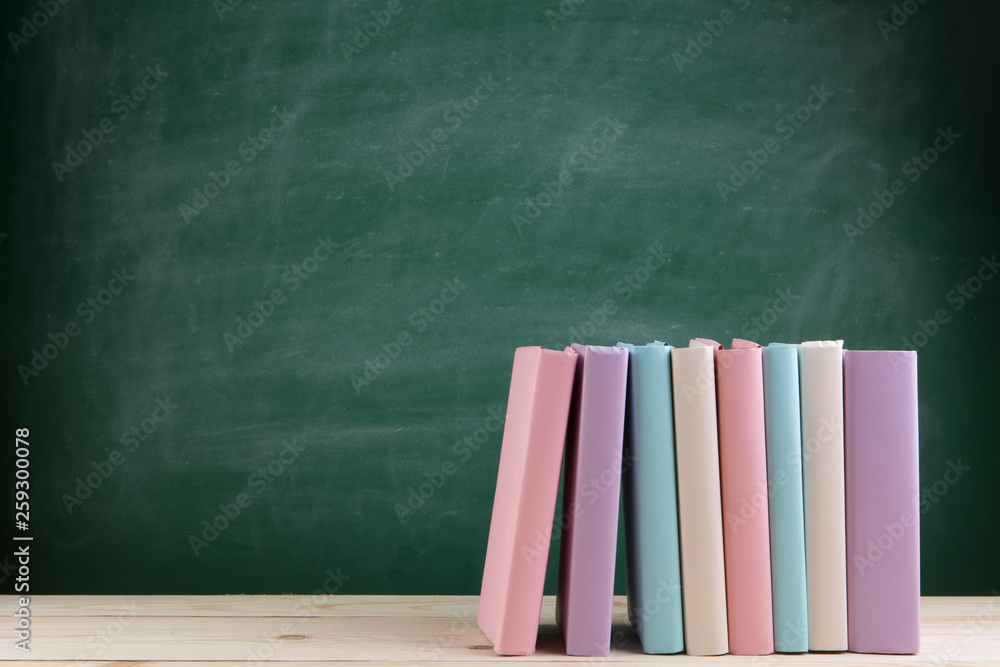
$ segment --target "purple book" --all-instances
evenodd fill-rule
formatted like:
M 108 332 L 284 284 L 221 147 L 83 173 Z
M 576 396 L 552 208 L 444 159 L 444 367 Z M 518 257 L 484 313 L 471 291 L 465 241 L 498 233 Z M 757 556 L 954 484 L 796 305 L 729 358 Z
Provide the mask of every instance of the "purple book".
M 917 356 L 913 351 L 847 351 L 843 361 L 844 393 L 846 527 L 848 566 L 848 651 L 861 653 L 916 654 L 920 645 L 920 596 Z
M 567 434 L 562 515 L 561 519 L 562 534 L 557 592 L 556 617 L 566 644 L 567 654 L 579 656 L 609 656 L 610 650 L 615 564 L 617 542 L 628 363 L 628 350 L 616 347 L 586 346 L 574 344 L 571 348 L 578 353 L 577 368 Z

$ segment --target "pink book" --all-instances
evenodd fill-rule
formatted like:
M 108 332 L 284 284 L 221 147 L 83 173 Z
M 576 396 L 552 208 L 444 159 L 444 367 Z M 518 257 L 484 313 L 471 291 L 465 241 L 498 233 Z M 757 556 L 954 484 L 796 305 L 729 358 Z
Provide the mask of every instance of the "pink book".
M 848 651 L 865 653 L 916 654 L 920 647 L 920 590 L 917 353 L 912 351 L 846 351 L 843 356 L 847 558 Z
M 722 500 L 729 652 L 736 655 L 764 655 L 774 652 L 771 587 L 762 350 L 756 343 L 734 339 L 733 349 L 725 350 L 718 344 L 715 350 L 719 431 L 719 452 Z
M 564 638 L 567 654 L 577 656 L 606 656 L 610 654 L 615 567 L 618 527 L 629 350 L 617 347 L 585 346 L 575 344 L 571 347 L 578 353 L 577 370 L 567 438 L 563 512 L 570 520 L 562 535 L 556 609 L 556 617 Z
M 564 351 L 547 350 L 540 347 L 520 347 L 515 353 L 479 607 L 478 624 L 500 655 L 530 655 L 535 652 L 549 545 L 551 536 L 577 358 L 577 353 L 568 348 Z

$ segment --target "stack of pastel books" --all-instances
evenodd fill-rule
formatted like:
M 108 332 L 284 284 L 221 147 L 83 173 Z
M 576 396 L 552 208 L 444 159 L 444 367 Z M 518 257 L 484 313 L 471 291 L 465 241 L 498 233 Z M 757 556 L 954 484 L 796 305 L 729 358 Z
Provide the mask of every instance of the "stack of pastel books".
M 628 615 L 646 654 L 763 655 L 778 652 L 841 651 L 914 655 L 919 651 L 919 550 L 917 376 L 915 351 L 845 351 L 840 340 L 762 346 L 737 338 L 729 350 L 711 340 L 695 339 L 684 349 L 663 344 L 571 347 L 563 351 L 524 346 L 515 352 L 477 623 L 501 655 L 531 655 L 536 647 L 548 553 L 555 523 L 560 529 L 556 617 L 569 656 L 609 656 L 611 649 L 613 596 L 620 496 L 624 501 Z M 554 517 L 561 469 L 564 473 L 561 517 Z

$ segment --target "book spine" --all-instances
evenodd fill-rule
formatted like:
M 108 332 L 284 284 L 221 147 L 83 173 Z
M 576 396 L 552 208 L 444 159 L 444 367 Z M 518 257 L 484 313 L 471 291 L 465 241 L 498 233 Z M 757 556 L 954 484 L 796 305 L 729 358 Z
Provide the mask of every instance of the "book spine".
M 689 655 L 718 655 L 728 652 L 728 641 L 719 459 L 713 348 L 696 346 L 672 351 L 672 381 L 674 408 L 682 578 L 685 648 Z
M 844 466 L 842 341 L 804 342 L 800 348 L 800 381 L 803 461 L 803 480 L 808 600 L 809 650 L 830 651 L 844 651 L 848 648 L 847 625 L 847 585 Z
M 845 351 L 844 358 L 845 442 L 848 575 L 848 650 L 866 653 L 916 654 L 920 647 L 920 596 L 917 352 L 893 351 Z
M 478 614 L 478 625 L 492 642 L 497 653 L 509 655 L 531 655 L 535 650 L 549 547 L 577 355 L 571 351 L 562 352 L 526 347 L 515 350 L 510 390 Z
M 729 652 L 736 655 L 762 655 L 774 653 L 772 614 L 770 562 L 762 357 L 761 348 L 715 350 L 719 430 L 719 441 L 728 622 Z
M 562 629 L 568 656 L 608 656 L 610 651 L 621 481 L 628 359 L 628 350 L 615 347 L 572 345 L 578 354 L 576 384 L 570 419 L 576 425 L 566 445 L 566 469 L 562 509 L 570 519 L 562 535 L 557 593 L 557 621 Z
M 797 346 L 771 346 L 763 349 L 765 423 L 769 498 L 768 504 L 775 650 L 781 652 L 804 652 L 809 650 L 802 473 L 800 402 Z
M 684 650 L 681 590 L 672 391 L 670 377 L 670 347 L 662 344 L 635 346 L 618 343 L 629 351 L 629 374 L 626 435 L 623 478 L 626 527 L 629 617 L 639 636 L 644 652 L 652 654 L 678 653 Z

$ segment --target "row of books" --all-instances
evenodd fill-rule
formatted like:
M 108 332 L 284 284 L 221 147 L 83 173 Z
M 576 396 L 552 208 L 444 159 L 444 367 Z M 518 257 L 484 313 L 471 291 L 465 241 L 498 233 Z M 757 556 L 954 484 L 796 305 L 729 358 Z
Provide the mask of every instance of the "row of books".
M 917 380 L 915 351 L 844 351 L 841 340 L 762 346 L 737 339 L 729 350 L 711 340 L 695 339 L 684 349 L 665 345 L 572 346 L 564 351 L 522 346 L 515 353 L 477 623 L 500 654 L 529 655 L 534 653 L 561 469 L 565 456 L 556 616 L 569 656 L 609 656 L 620 494 L 624 501 L 629 618 L 646 653 L 763 655 L 775 652 L 837 651 L 910 654 L 919 652 L 919 550 Z

